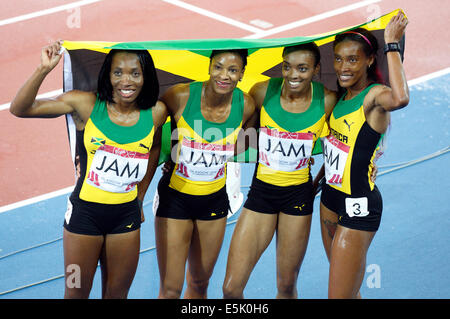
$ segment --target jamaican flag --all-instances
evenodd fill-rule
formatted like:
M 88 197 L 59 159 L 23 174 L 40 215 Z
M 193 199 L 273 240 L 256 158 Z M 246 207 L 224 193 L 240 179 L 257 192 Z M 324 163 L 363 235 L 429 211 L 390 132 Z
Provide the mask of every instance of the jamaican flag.
M 180 82 L 203 81 L 208 79 L 209 56 L 213 49 L 248 49 L 248 62 L 243 79 L 237 86 L 246 92 L 257 82 L 264 81 L 271 77 L 281 77 L 282 50 L 286 46 L 290 46 L 314 41 L 320 47 L 321 57 L 321 67 L 320 72 L 314 80 L 321 82 L 329 89 L 336 90 L 337 86 L 333 62 L 334 57 L 332 47 L 332 43 L 336 34 L 354 29 L 358 27 L 362 27 L 372 31 L 378 40 L 380 49 L 384 45 L 384 29 L 391 18 L 398 13 L 399 9 L 371 21 L 318 35 L 268 39 L 214 39 L 126 42 L 64 41 L 63 46 L 66 50 L 64 61 L 64 83 L 63 90 L 68 91 L 74 89 L 88 91 L 96 91 L 97 77 L 105 56 L 111 49 L 148 50 L 152 56 L 157 70 L 161 95 L 169 87 Z M 170 124 L 168 121 L 163 128 L 163 137 L 160 163 L 166 160 L 170 153 Z M 388 83 L 388 71 L 386 58 L 383 52 L 379 50 L 377 58 L 379 67 L 386 83 Z M 70 143 L 73 157 L 75 141 L 74 136 L 75 129 L 69 115 L 67 119 Z M 245 154 L 241 154 L 236 161 L 256 161 L 256 152 L 253 148 Z M 313 152 L 317 154 L 321 152 L 320 143 L 315 144 L 320 147 Z M 401 47 L 404 48 L 404 42 Z

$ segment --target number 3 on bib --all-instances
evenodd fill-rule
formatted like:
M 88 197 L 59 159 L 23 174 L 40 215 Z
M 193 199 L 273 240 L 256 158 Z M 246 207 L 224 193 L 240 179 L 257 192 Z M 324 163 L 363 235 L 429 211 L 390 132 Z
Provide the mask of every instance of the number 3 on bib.
M 368 216 L 369 214 L 368 205 L 368 201 L 367 197 L 362 197 L 360 198 L 346 198 L 345 201 L 346 208 L 346 212 L 349 216 L 350 217 L 361 217 Z

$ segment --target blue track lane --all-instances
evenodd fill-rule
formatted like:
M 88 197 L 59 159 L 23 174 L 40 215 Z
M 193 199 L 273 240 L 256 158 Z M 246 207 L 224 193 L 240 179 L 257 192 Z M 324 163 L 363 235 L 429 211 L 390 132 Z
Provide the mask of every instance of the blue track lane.
M 450 241 L 449 197 L 450 181 L 450 154 L 446 153 L 432 159 L 379 176 L 377 184 L 383 196 L 384 210 L 380 228 L 373 241 L 367 257 L 367 271 L 361 289 L 362 296 L 366 298 L 450 298 L 450 279 L 447 273 L 450 251 L 447 246 Z M 62 226 L 67 199 L 67 195 L 12 210 L 0 214 L 0 298 L 63 298 L 64 287 L 63 269 L 62 233 Z M 410 104 L 404 109 L 392 113 L 392 123 L 388 137 L 388 149 L 378 163 L 381 172 L 385 171 L 382 166 L 414 160 L 450 146 L 449 118 L 450 74 L 411 87 Z M 328 263 L 321 243 L 319 219 L 319 198 L 316 199 L 309 245 L 298 280 L 299 298 L 327 298 Z M 250 278 L 244 295 L 248 298 L 274 298 L 276 292 L 275 245 L 274 239 L 261 258 Z M 130 290 L 129 298 L 156 298 L 159 290 L 159 276 L 155 249 L 149 249 L 142 253 L 134 282 Z M 231 223 L 227 228 L 224 243 L 210 285 L 209 298 L 221 298 L 229 243 L 235 223 Z M 153 217 L 150 203 L 146 208 L 146 221 L 142 226 L 142 237 L 141 250 L 154 247 Z M 243 164 L 242 186 L 250 185 L 254 164 Z M 100 275 L 98 270 L 90 298 L 101 298 Z M 158 170 L 147 195 L 146 202 L 150 202 L 161 174 Z M 37 247 L 5 257 L 8 254 L 45 243 Z M 321 165 L 320 156 L 313 170 L 313 175 Z M 5 292 L 30 284 L 36 284 L 13 292 Z M 247 194 L 248 188 L 244 187 L 242 193 Z M 233 216 L 230 221 L 234 220 L 239 216 Z

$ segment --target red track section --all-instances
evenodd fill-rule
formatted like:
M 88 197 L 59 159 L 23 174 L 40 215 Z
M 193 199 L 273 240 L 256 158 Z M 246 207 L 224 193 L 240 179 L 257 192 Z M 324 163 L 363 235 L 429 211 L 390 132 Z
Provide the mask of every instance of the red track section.
M 0 104 L 11 102 L 18 89 L 39 63 L 40 49 L 48 43 L 56 39 L 112 41 L 141 41 L 171 39 L 220 38 L 244 37 L 253 34 L 248 31 L 158 0 L 134 0 L 130 7 L 130 1 L 106 0 L 80 7 L 79 10 L 64 11 L 11 24 L 0 26 L 0 37 L 2 41 L 2 52 L 0 56 Z M 48 120 L 15 118 L 6 110 L 2 110 L 0 116 L 0 206 L 8 204 L 70 186 L 74 183 L 72 163 L 70 157 L 64 118 Z M 376 12 L 383 14 L 398 8 L 404 9 L 411 21 L 407 31 L 405 67 L 408 79 L 412 79 L 450 66 L 450 57 L 447 52 L 450 41 L 448 31 L 448 1 L 393 0 L 384 1 L 292 30 L 269 36 L 273 38 L 316 34 L 364 22 Z M 276 27 L 332 10 L 357 2 L 348 0 L 319 1 L 309 2 L 297 0 L 271 0 L 249 1 L 230 0 L 226 2 L 203 0 L 186 0 L 185 2 L 246 24 L 251 25 L 250 21 L 257 19 L 265 21 Z M 49 0 L 43 1 L 7 1 L 0 13 L 0 20 L 6 19 L 76 1 Z M 62 66 L 60 65 L 48 77 L 42 86 L 40 94 L 62 88 Z M 80 25 L 73 22 L 78 14 Z
M 2 9 L 0 12 L 0 20 L 8 19 L 19 16 L 46 9 L 63 5 L 68 3 L 68 1 L 60 0 L 43 0 L 39 1 L 33 0 L 23 0 L 19 1 L 2 1 Z

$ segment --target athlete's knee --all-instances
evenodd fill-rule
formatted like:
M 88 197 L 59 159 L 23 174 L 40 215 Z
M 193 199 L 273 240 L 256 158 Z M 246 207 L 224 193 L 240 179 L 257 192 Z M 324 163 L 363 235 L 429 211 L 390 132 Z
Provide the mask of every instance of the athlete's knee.
M 197 295 L 202 296 L 207 294 L 207 290 L 209 285 L 209 278 L 196 279 L 190 278 L 188 277 L 187 283 L 188 289 L 189 289 L 197 294 Z
M 297 294 L 297 274 L 299 273 L 293 273 L 289 274 L 285 274 L 282 276 L 278 276 L 277 281 L 278 298 L 296 298 Z
M 228 299 L 243 299 L 243 287 L 240 285 L 238 285 L 229 280 L 225 280 L 225 281 L 222 288 L 223 294 L 223 298 Z
M 107 285 L 103 298 L 106 299 L 126 299 L 129 291 L 129 287 L 124 285 Z
M 177 287 L 168 285 L 161 284 L 161 290 L 160 288 L 159 298 L 162 299 L 179 299 L 181 295 L 182 289 L 181 287 Z
M 90 290 L 90 286 L 89 289 L 75 288 L 69 288 L 66 286 L 64 295 L 64 299 L 87 299 L 89 298 Z
M 103 299 L 126 299 L 134 277 L 134 274 L 122 274 L 114 276 L 108 273 L 104 282 L 104 290 Z
M 288 285 L 278 285 L 278 291 L 277 298 L 297 298 L 297 290 L 296 285 L 290 284 L 286 284 Z

